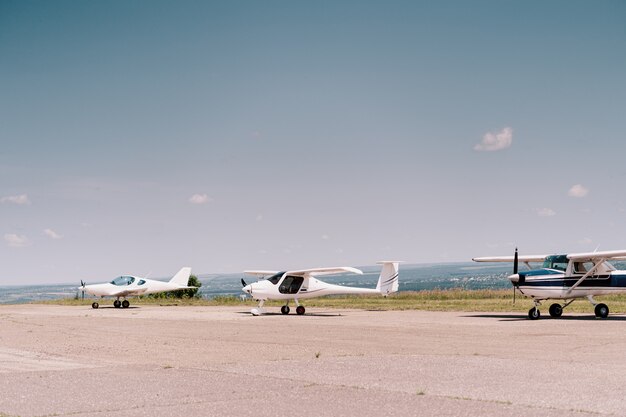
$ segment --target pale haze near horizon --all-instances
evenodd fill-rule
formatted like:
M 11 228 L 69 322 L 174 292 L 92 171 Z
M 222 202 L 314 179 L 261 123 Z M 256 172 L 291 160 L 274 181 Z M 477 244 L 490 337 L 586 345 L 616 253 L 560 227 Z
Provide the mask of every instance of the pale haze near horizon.
M 245 270 L 371 265 L 384 258 L 412 263 L 466 261 L 476 256 L 511 254 L 516 245 L 523 254 L 625 249 L 626 199 L 622 191 L 626 178 L 624 121 L 626 110 L 626 3 L 620 1 L 478 2 L 319 2 L 3 1 L 0 10 L 0 285 L 108 280 L 123 273 L 166 277 L 189 265 L 195 273 L 225 273 Z

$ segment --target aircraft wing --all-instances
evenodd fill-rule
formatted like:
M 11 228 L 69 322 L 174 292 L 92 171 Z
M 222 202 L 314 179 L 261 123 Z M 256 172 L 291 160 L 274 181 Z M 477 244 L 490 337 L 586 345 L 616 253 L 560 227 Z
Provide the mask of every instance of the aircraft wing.
M 146 292 L 147 288 L 138 288 L 134 289 L 123 289 L 115 293 L 109 295 L 115 297 L 120 297 L 135 296 L 140 295 Z
M 260 277 L 267 276 L 271 276 L 281 271 L 260 270 L 245 270 L 244 273 L 247 274 L 257 276 L 262 276 Z
M 613 251 L 602 251 L 594 252 L 580 253 L 568 254 L 567 257 L 568 259 L 578 261 L 590 260 L 603 259 L 607 260 L 610 259 L 618 260 L 622 260 L 626 259 L 626 250 L 617 250 Z
M 360 270 L 352 267 L 328 267 L 326 268 L 316 268 L 312 269 L 300 270 L 287 271 L 287 275 L 300 276 L 311 276 L 330 275 L 344 273 L 348 272 L 349 273 L 359 274 L 361 275 L 364 273 Z
M 498 257 L 483 257 L 473 258 L 472 260 L 476 262 L 505 262 L 512 263 L 514 260 L 514 256 L 500 256 Z M 523 263 L 526 262 L 543 262 L 548 255 L 518 255 L 518 261 Z

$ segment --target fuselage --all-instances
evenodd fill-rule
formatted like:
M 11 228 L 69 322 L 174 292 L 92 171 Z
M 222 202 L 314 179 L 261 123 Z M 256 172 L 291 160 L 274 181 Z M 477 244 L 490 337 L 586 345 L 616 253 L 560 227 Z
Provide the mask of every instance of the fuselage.
M 285 275 L 285 272 L 280 272 L 269 278 L 246 285 L 242 290 L 251 295 L 254 300 L 279 300 L 304 299 L 330 295 L 365 294 L 381 294 L 381 292 L 375 289 L 352 287 L 343 286 L 327 283 L 313 277 L 307 278 L 300 276 Z
M 185 288 L 173 283 L 154 280 L 127 275 L 116 278 L 109 283 L 86 285 L 84 287 L 84 291 L 89 294 L 102 297 L 109 296 L 122 297 L 149 294 Z
M 520 272 L 509 277 L 513 285 L 524 295 L 538 299 L 570 299 L 590 296 L 620 293 L 626 293 L 626 271 L 617 270 L 609 263 L 605 261 L 597 264 L 593 261 L 583 262 L 576 262 L 568 260 L 566 255 L 556 255 L 547 257 L 543 264 L 543 268 Z M 580 281 L 586 275 L 585 279 Z

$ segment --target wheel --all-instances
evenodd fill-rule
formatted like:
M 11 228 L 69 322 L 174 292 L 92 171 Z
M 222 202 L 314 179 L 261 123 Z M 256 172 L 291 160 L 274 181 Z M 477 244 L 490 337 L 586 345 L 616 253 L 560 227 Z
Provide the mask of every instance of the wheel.
M 296 308 L 296 313 L 299 315 L 303 315 L 305 312 L 305 307 L 301 305 Z
M 595 313 L 596 317 L 602 318 L 606 318 L 609 314 L 609 309 L 607 305 L 602 303 L 595 305 Z
M 540 312 L 537 307 L 534 307 L 529 310 L 528 315 L 529 319 L 534 320 L 539 319 L 540 315 Z
M 561 317 L 563 310 L 562 306 L 559 304 L 555 303 L 550 306 L 549 311 L 550 316 L 556 318 Z
M 128 308 L 130 305 L 129 301 L 128 300 L 124 300 L 122 303 L 122 307 L 124 308 Z
M 121 303 L 120 300 L 115 300 L 113 304 L 115 308 L 119 308 L 121 307 Z
M 92 304 L 92 308 L 94 309 L 98 309 L 99 305 L 97 302 L 93 302 Z
M 289 314 L 290 310 L 289 306 L 285 305 L 281 307 L 281 312 L 284 316 L 285 315 Z

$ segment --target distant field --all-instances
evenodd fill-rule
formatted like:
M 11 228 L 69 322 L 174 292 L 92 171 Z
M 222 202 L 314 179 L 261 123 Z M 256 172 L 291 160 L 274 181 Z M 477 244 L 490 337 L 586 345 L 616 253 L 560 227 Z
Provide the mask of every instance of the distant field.
M 334 296 L 302 300 L 302 304 L 308 307 L 341 308 L 349 308 L 369 310 L 417 310 L 440 311 L 495 311 L 499 312 L 508 311 L 516 311 L 525 312 L 534 305 L 531 300 L 518 295 L 514 305 L 512 290 L 471 290 L 452 289 L 448 290 L 412 291 L 405 291 L 394 294 L 386 298 L 378 296 Z M 132 305 L 153 305 L 174 306 L 178 305 L 199 306 L 221 306 L 228 305 L 255 306 L 257 303 L 250 299 L 244 301 L 238 297 L 228 296 L 209 299 L 178 299 L 128 298 Z M 596 301 L 606 303 L 609 307 L 611 313 L 626 313 L 626 294 L 620 295 L 595 297 Z M 64 299 L 37 302 L 41 304 L 76 305 L 89 305 L 94 301 L 92 297 L 84 300 Z M 566 311 L 577 312 L 594 312 L 591 304 L 585 299 L 580 299 L 568 306 Z M 112 304 L 112 299 L 97 300 L 102 306 Z M 264 304 L 269 307 L 282 305 L 282 302 L 272 301 Z M 546 309 L 553 301 L 545 301 L 542 306 Z

